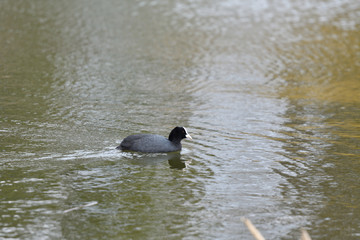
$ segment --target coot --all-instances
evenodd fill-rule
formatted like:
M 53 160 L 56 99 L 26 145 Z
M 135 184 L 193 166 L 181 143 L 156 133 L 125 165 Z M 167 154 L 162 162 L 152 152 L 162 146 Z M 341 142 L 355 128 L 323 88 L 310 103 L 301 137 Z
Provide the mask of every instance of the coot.
M 181 142 L 182 139 L 187 138 L 192 139 L 190 135 L 189 135 L 184 127 L 175 127 L 170 133 L 168 139 L 164 137 L 159 135 L 149 134 L 141 134 L 131 135 L 125 138 L 121 143 L 116 149 L 148 153 L 159 153 L 180 151 L 182 147 Z

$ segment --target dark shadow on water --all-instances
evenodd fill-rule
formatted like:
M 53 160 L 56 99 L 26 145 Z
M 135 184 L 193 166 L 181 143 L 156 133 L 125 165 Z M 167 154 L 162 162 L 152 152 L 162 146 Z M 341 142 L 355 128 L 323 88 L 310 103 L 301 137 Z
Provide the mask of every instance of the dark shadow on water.
M 181 159 L 181 155 L 179 154 L 177 155 L 173 155 L 169 160 L 168 158 L 168 162 L 169 164 L 171 169 L 178 169 L 180 170 L 186 168 L 188 165 L 188 161 L 184 160 Z
M 179 170 L 186 168 L 188 165 L 188 161 L 184 160 L 181 159 L 181 155 L 180 152 L 164 153 L 146 153 L 128 152 L 124 152 L 125 154 L 125 158 L 130 159 L 134 163 L 142 165 L 156 165 L 163 162 L 168 161 L 169 164 L 171 169 L 181 169 Z

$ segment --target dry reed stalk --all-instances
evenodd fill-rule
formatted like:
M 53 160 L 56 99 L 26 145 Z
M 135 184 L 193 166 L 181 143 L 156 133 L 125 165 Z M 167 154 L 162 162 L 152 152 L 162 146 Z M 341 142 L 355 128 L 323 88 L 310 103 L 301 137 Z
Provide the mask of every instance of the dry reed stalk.
M 265 239 L 262 235 L 252 223 L 249 219 L 245 218 L 243 218 L 241 219 L 248 228 L 251 233 L 255 238 L 257 240 L 265 240 Z M 310 236 L 307 231 L 303 228 L 301 228 L 301 236 L 300 240 L 312 240 Z
M 299 240 L 311 240 L 311 238 L 307 231 L 303 228 L 301 230 L 301 239 Z
M 252 223 L 249 219 L 245 218 L 242 218 L 242 220 L 244 223 L 248 228 L 251 233 L 255 238 L 257 240 L 265 240 L 265 239 L 262 235 Z

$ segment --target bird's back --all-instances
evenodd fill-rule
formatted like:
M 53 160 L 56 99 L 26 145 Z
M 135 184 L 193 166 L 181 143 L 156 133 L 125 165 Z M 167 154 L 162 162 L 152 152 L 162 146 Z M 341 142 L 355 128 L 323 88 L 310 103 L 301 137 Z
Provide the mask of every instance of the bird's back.
M 125 138 L 117 148 L 119 149 L 133 151 L 152 153 L 159 152 L 172 152 L 181 150 L 181 144 L 175 144 L 166 138 L 162 136 L 158 135 L 146 134 L 135 134 L 137 135 L 132 135 Z

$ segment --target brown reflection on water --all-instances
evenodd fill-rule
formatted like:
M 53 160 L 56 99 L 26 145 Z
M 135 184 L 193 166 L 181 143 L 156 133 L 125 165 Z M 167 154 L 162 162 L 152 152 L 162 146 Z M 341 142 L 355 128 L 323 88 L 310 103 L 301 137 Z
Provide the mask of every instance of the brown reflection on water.
M 284 169 L 275 171 L 286 179 L 286 183 L 281 185 L 285 208 L 293 209 L 294 215 L 303 215 L 311 209 L 315 217 L 308 226 L 312 236 L 317 239 L 328 239 L 323 236 L 335 236 L 339 239 L 355 239 L 358 235 L 360 215 L 360 165 L 359 161 L 360 131 L 359 121 L 360 117 L 360 41 L 358 29 L 349 29 L 335 25 L 336 19 L 331 22 L 312 25 L 296 29 L 304 38 L 286 46 L 276 48 L 277 54 L 281 60 L 277 70 L 269 73 L 274 79 L 268 83 L 279 81 L 279 96 L 288 100 L 288 109 L 283 117 L 289 120 L 283 124 L 286 130 L 281 132 L 284 136 L 284 148 L 280 155 L 284 156 L 286 160 L 280 162 Z
M 311 36 L 306 39 L 299 41 L 287 48 L 277 48 L 277 54 L 283 59 L 281 71 L 272 77 L 286 80 L 285 85 L 279 95 L 296 101 L 302 99 L 327 103 L 350 104 L 360 104 L 360 43 L 359 32 L 355 30 L 347 30 L 331 25 L 324 25 L 317 30 L 317 36 Z M 315 37 L 320 36 L 319 40 Z

